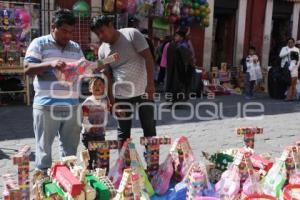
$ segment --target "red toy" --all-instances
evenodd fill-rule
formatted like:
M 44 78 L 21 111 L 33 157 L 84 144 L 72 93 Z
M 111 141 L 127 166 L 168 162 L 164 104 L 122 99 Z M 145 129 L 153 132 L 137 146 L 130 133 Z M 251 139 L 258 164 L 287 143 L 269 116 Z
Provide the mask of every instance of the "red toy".
M 84 189 L 84 185 L 78 180 L 77 180 L 67 167 L 63 165 L 59 164 L 55 164 L 51 169 L 51 171 L 50 173 L 52 178 L 57 181 L 60 186 L 68 193 L 73 197 L 80 195 L 83 189 Z
M 266 172 L 268 172 L 271 168 L 273 166 L 273 162 L 262 157 L 258 155 L 254 154 L 250 157 L 250 158 L 253 165 L 254 169 L 258 170 L 262 170 L 261 169 L 265 171 Z

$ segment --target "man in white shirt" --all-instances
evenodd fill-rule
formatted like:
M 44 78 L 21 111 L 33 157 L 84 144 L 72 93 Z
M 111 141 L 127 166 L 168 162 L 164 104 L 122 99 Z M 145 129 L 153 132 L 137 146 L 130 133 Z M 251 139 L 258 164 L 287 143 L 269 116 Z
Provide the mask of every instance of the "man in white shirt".
M 290 58 L 290 52 L 293 51 L 298 52 L 298 54 L 300 53 L 298 48 L 295 45 L 295 40 L 293 38 L 289 38 L 287 41 L 288 45 L 282 48 L 279 56 L 281 59 L 281 66 L 282 68 L 286 66 L 289 66 Z

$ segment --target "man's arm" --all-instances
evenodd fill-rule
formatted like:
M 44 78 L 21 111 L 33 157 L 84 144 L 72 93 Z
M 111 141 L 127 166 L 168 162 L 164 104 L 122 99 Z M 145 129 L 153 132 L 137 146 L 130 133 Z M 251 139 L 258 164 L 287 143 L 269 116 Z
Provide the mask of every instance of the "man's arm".
M 283 47 L 280 52 L 280 53 L 279 57 L 282 58 L 283 58 L 289 55 L 289 51 L 288 51 L 287 47 Z
M 113 81 L 113 77 L 111 69 L 109 67 L 105 67 L 107 68 L 103 71 L 103 73 L 107 79 L 107 93 L 110 103 L 113 105 L 115 101 L 112 90 Z
M 24 73 L 27 75 L 35 75 L 43 73 L 44 71 L 48 69 L 55 68 L 59 70 L 66 66 L 65 62 L 64 62 L 60 60 L 58 60 L 51 62 L 33 63 L 26 62 L 25 65 Z
M 42 63 L 26 63 L 25 66 L 24 73 L 27 75 L 35 75 L 43 73 L 44 71 L 50 68 L 51 68 L 51 63 L 49 62 L 46 62 Z
M 151 53 L 149 48 L 146 49 L 140 52 L 140 55 L 145 59 L 147 74 L 147 84 L 146 93 L 148 93 L 148 98 L 151 100 L 153 100 L 153 96 L 155 92 L 154 79 L 154 61 Z

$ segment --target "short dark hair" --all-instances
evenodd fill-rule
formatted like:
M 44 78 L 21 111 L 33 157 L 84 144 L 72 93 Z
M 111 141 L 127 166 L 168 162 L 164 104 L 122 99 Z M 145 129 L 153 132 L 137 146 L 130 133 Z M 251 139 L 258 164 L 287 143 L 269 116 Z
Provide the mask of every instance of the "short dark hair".
M 91 25 L 90 27 L 93 32 L 95 32 L 95 30 L 103 26 L 107 26 L 113 22 L 113 21 L 109 16 L 103 15 L 101 15 L 92 19 Z
M 249 49 L 250 50 L 256 51 L 256 48 L 254 46 L 250 46 Z
M 52 20 L 52 22 L 56 27 L 60 27 L 64 24 L 71 25 L 71 26 L 75 25 L 76 21 L 74 14 L 68 9 L 57 9 L 54 14 Z
M 89 89 L 92 89 L 93 85 L 94 87 L 95 82 L 99 80 L 100 81 L 104 84 L 105 84 L 105 81 L 103 77 L 101 77 L 97 76 L 99 77 L 94 77 L 90 79 L 89 84 Z
M 295 44 L 295 39 L 291 37 L 290 36 L 287 40 L 288 43 L 291 39 Z
M 174 34 L 176 34 L 183 38 L 184 40 L 186 36 L 186 32 L 181 30 L 178 31 Z

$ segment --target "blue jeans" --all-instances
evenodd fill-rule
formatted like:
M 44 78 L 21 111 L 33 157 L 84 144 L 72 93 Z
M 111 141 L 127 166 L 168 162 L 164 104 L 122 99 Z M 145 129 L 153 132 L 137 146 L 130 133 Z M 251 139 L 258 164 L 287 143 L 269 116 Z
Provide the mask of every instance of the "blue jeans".
M 33 108 L 33 126 L 35 135 L 36 145 L 36 157 L 35 159 L 36 169 L 44 171 L 51 167 L 52 161 L 52 154 L 51 150 L 55 137 L 58 136 L 60 141 L 60 158 L 72 155 L 76 155 L 79 142 L 80 138 L 80 127 L 77 121 L 77 110 L 73 109 L 73 113 L 71 115 L 69 119 L 63 119 L 68 117 L 70 113 L 69 111 L 53 111 L 54 116 L 61 119 L 54 119 L 51 115 L 51 111 L 47 109 L 39 109 Z

